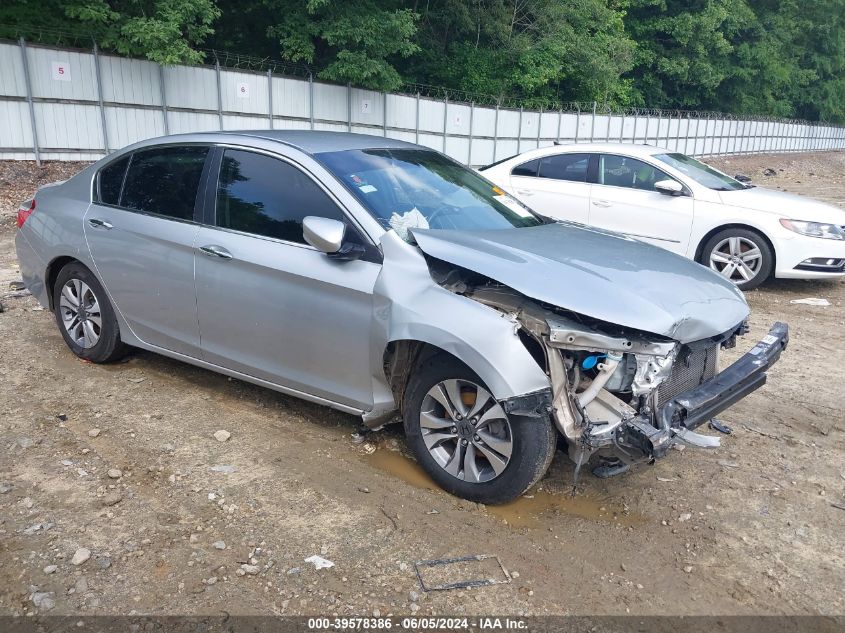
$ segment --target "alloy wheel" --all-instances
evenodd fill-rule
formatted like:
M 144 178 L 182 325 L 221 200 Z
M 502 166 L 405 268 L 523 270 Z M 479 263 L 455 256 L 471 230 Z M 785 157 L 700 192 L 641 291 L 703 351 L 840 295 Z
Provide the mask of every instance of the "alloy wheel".
M 501 406 L 486 389 L 473 382 L 459 379 L 448 379 L 440 382 L 432 387 L 423 399 L 420 414 L 420 427 L 423 440 L 431 456 L 443 470 L 460 480 L 472 483 L 483 483 L 498 477 L 508 465 L 513 449 L 513 436 L 508 418 Z
M 741 284 L 748 282 L 755 278 L 759 273 L 763 263 L 762 251 L 752 240 L 738 236 L 731 236 L 720 241 L 712 250 L 709 257 L 710 267 L 734 283 Z
M 59 306 L 62 322 L 66 331 L 75 344 L 86 349 L 94 347 L 100 339 L 102 324 L 102 318 L 98 299 L 90 287 L 84 282 L 78 279 L 69 279 L 62 288 Z

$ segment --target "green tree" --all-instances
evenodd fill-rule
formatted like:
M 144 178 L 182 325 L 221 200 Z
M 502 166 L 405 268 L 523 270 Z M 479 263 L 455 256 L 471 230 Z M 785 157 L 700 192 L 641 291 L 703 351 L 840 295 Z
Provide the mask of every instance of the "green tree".
M 303 3 L 296 0 L 264 0 L 275 20 L 267 30 L 268 35 L 278 41 L 283 58 L 296 62 L 304 62 L 317 68 L 319 77 L 327 80 L 364 86 L 380 90 L 397 89 L 403 82 L 391 60 L 395 58 L 408 57 L 420 50 L 414 41 L 417 15 L 411 10 L 374 0 L 308 0 Z
M 101 47 L 129 55 L 141 56 L 162 64 L 195 63 L 203 59 L 203 54 L 195 49 L 212 33 L 212 24 L 220 13 L 212 0 L 108 0 L 6 0 L 0 6 L 0 22 L 24 32 L 29 29 L 48 28 L 74 31 L 88 35 L 95 39 Z

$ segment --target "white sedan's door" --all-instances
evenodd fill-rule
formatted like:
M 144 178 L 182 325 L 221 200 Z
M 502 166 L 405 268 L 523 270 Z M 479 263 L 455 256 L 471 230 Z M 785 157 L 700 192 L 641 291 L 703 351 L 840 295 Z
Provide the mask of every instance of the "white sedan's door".
M 539 213 L 555 219 L 564 219 L 587 224 L 589 213 L 589 204 L 591 185 L 586 181 L 590 154 L 582 153 L 563 153 L 533 160 L 513 168 L 510 179 L 512 194 L 532 209 Z
M 682 255 L 686 255 L 693 221 L 694 201 L 690 195 L 671 196 L 660 193 L 653 188 L 655 182 L 674 179 L 655 167 L 634 158 L 605 154 L 599 156 L 597 183 L 592 186 L 590 201 L 589 224 L 628 235 L 664 248 Z

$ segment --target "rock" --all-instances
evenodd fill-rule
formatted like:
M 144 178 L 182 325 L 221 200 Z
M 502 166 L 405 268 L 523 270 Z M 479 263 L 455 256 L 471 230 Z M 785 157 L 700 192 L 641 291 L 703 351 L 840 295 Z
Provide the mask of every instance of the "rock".
M 212 435 L 216 440 L 220 442 L 225 442 L 231 437 L 231 433 L 225 430 L 218 430 Z
M 4 481 L 5 482 L 0 482 L 0 494 L 5 494 L 11 491 L 13 486 L 9 483 Z
M 98 436 L 101 432 L 102 431 L 98 428 L 93 428 L 88 431 L 88 436 L 94 438 Z
M 52 610 L 55 606 L 55 592 L 34 592 L 31 596 L 31 600 L 36 607 L 42 610 Z
M 637 582 L 636 587 L 639 591 L 640 590 L 644 589 L 644 586 L 642 584 L 638 583 Z
M 260 571 L 260 567 L 256 565 L 247 564 L 243 564 L 239 567 L 245 574 L 250 575 L 257 575 Z
M 409 599 L 413 602 L 417 602 L 419 598 L 419 596 L 418 592 L 412 590 L 412 591 L 409 592 Z
M 416 613 L 420 608 L 420 606 L 419 605 L 415 603 L 411 603 L 409 607 L 410 611 Z
M 690 520 L 692 516 L 691 513 L 681 513 L 678 519 L 680 522 L 684 522 Z
M 769 177 L 777 175 L 777 173 L 775 169 L 771 168 L 767 168 L 762 171 L 764 176 L 769 176 Z
M 717 461 L 718 465 L 728 468 L 739 468 L 740 464 L 738 462 L 731 460 L 727 460 L 721 459 Z
M 194 544 L 199 542 L 201 536 L 197 533 L 191 533 L 189 537 L 189 542 Z
M 287 572 L 288 575 L 299 575 L 301 571 L 301 568 L 297 567 L 292 567 L 294 568 L 290 568 Z
M 111 506 L 115 505 L 121 501 L 123 497 L 120 493 L 116 492 L 112 492 L 105 495 L 102 500 L 102 504 L 105 506 Z
M 107 474 L 109 478 L 113 479 L 117 479 L 121 478 L 123 474 L 121 470 L 116 468 L 112 468 L 107 471 Z
M 48 565 L 43 568 L 43 573 L 47 574 L 51 574 L 55 572 L 57 569 L 57 565 L 53 564 L 49 565 Z
M 236 471 L 236 467 L 232 465 L 215 465 L 210 468 L 211 471 L 226 474 L 230 474 Z
M 206 585 L 211 585 L 216 584 L 218 580 L 218 576 L 212 576 L 205 580 Z
M 225 550 L 226 548 L 226 544 L 223 540 L 219 540 L 215 542 L 211 545 L 216 549 L 221 550 Z
M 111 564 L 111 559 L 107 555 L 102 557 L 98 557 L 96 560 L 97 565 L 102 569 L 106 569 L 110 568 Z
M 627 568 L 625 564 L 623 562 L 620 566 L 621 571 L 626 572 L 627 570 Z
M 71 563 L 76 566 L 82 565 L 84 563 L 90 558 L 91 554 L 90 550 L 86 548 L 78 548 L 71 559 Z
M 22 437 L 17 440 L 17 443 L 21 448 L 26 449 L 31 447 L 36 443 L 30 438 L 26 437 Z
M 693 566 L 689 565 L 685 565 L 687 566 L 684 566 L 683 571 L 686 573 L 691 573 L 693 570 Z
M 513 571 L 510 573 L 511 577 L 515 579 L 520 577 L 520 575 L 517 571 Z
M 75 586 L 75 590 L 77 594 L 83 594 L 88 591 L 88 585 L 87 580 L 84 576 L 77 579 Z

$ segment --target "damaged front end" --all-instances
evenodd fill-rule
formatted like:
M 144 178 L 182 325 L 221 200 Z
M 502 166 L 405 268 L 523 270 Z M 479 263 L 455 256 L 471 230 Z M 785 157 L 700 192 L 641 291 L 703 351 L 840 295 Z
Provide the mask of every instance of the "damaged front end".
M 788 341 L 788 325 L 776 322 L 766 337 L 744 356 L 720 374 L 717 370 L 719 348 L 734 346 L 736 337 L 747 331 L 744 321 L 720 335 L 684 344 L 668 338 L 606 324 L 539 303 L 495 282 L 476 285 L 457 282 L 453 273 L 440 279 L 440 284 L 471 299 L 495 309 L 512 321 L 523 341 L 547 373 L 553 390 L 549 413 L 567 442 L 569 455 L 576 466 L 576 478 L 582 466 L 595 455 L 606 465 L 594 472 L 609 475 L 624 471 L 631 464 L 659 459 L 676 441 L 699 447 L 718 446 L 718 438 L 698 434 L 693 430 L 765 383 L 767 367 L 776 362 Z

